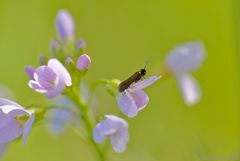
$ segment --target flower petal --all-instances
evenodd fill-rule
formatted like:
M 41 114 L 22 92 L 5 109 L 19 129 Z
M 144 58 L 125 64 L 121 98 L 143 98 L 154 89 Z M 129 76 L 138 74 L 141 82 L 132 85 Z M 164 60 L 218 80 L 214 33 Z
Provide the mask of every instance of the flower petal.
M 143 109 L 147 105 L 149 101 L 149 97 L 148 96 L 144 91 L 140 90 L 132 92 L 130 94 L 134 100 L 135 104 L 137 105 L 138 111 Z
M 31 80 L 28 82 L 28 86 L 34 90 L 40 93 L 46 93 L 47 91 L 47 90 L 42 88 L 38 83 L 39 82 L 33 81 L 35 80 Z
M 129 117 L 135 117 L 137 115 L 138 111 L 137 105 L 135 103 L 132 97 L 128 91 L 126 89 L 125 92 L 120 93 L 120 97 L 119 95 L 117 99 L 118 103 L 118 107 L 119 106 L 121 111 L 126 115 Z
M 179 87 L 183 96 L 185 103 L 190 106 L 195 104 L 198 103 L 201 97 L 201 91 L 199 86 L 197 80 L 190 75 L 184 74 L 186 75 L 182 75 L 177 78 Z
M 2 105 L 4 106 L 0 106 L 0 108 L 4 114 L 7 114 L 11 116 L 19 115 L 23 115 L 27 114 L 28 116 L 28 112 L 21 107 L 13 105 Z
M 120 127 L 128 128 L 128 123 L 123 119 L 114 115 L 105 115 L 105 117 L 104 115 L 105 119 L 110 120 L 119 124 L 120 124 Z
M 149 86 L 155 82 L 162 77 L 160 76 L 153 76 L 148 78 L 147 78 L 141 81 L 131 85 L 129 88 L 130 90 L 134 91 L 143 89 Z
M 48 98 L 52 98 L 60 94 L 61 94 L 65 87 L 65 83 L 63 79 L 59 79 L 59 80 L 55 87 L 49 90 L 47 90 L 46 95 Z
M 203 62 L 205 58 L 205 51 L 204 46 L 202 42 L 191 42 L 189 43 L 183 44 L 178 46 L 172 50 L 169 54 L 166 59 L 166 63 L 169 68 L 177 75 L 187 72 L 193 71 L 200 67 Z
M 50 67 L 46 66 L 41 66 L 37 68 L 34 74 L 34 79 L 35 77 L 36 82 L 38 82 L 41 87 L 45 89 L 50 89 L 54 87 L 54 83 L 57 77 L 57 75 Z
M 0 131 L 0 144 L 3 143 L 8 142 L 19 137 L 22 133 L 22 129 L 17 124 L 15 120 L 9 117 L 5 117 L 5 121 L 4 119 L 5 125 L 3 126 L 1 126 Z
M 117 131 L 108 137 L 110 137 L 111 144 L 112 144 L 115 151 L 121 153 L 125 151 L 127 143 L 129 142 L 128 125 L 128 124 L 125 120 L 114 115 L 105 115 L 105 117 L 107 120 L 115 122 L 117 125 Z
M 129 142 L 129 134 L 127 130 L 128 129 L 122 129 L 115 134 L 110 136 L 110 140 L 112 145 L 113 145 L 114 150 L 119 153 L 121 153 L 125 151 L 127 143 Z
M 0 143 L 0 159 L 2 157 L 7 147 L 8 143 L 9 142 L 4 142 L 6 143 Z
M 59 79 L 63 79 L 66 85 L 67 86 L 71 86 L 72 84 L 71 76 L 70 75 L 66 68 L 56 59 L 50 59 L 48 62 L 48 66 L 59 75 Z
M 93 133 L 93 137 L 96 143 L 101 143 L 105 137 L 114 133 L 117 131 L 117 127 L 118 127 L 116 123 L 116 122 L 113 121 L 109 119 L 105 119 L 107 120 L 104 120 L 98 123 L 95 128 Z
M 0 106 L 7 105 L 11 105 L 16 106 L 22 108 L 20 105 L 15 102 L 4 98 L 0 98 Z
M 93 135 L 95 142 L 100 143 L 101 143 L 106 136 L 108 136 L 109 137 L 115 151 L 120 153 L 124 151 L 129 140 L 128 127 L 128 123 L 124 120 L 114 115 L 105 115 L 105 120 L 102 121 L 96 125 Z
M 31 114 L 29 118 L 25 124 L 22 132 L 23 143 L 26 144 L 26 141 L 32 127 L 32 125 L 34 121 L 34 114 Z

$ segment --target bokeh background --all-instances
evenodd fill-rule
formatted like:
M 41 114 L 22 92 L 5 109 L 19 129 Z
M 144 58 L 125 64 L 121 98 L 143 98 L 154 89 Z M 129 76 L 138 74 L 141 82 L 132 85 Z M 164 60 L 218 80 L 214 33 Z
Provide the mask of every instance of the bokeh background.
M 46 102 L 45 97 L 29 89 L 27 85 L 28 80 L 23 71 L 26 64 L 38 65 L 37 56 L 49 54 L 49 43 L 51 38 L 56 38 L 54 22 L 57 11 L 64 8 L 70 11 L 74 17 L 76 24 L 78 37 L 83 37 L 87 43 L 88 54 L 92 57 L 92 63 L 85 82 L 91 82 L 98 78 L 113 78 L 124 79 L 134 72 L 142 67 L 147 59 L 153 65 L 163 61 L 169 50 L 177 44 L 194 40 L 202 40 L 205 44 L 207 52 L 207 58 L 202 67 L 194 73 L 201 85 L 203 92 L 203 97 L 200 103 L 192 107 L 186 106 L 177 88 L 176 82 L 172 78 L 166 81 L 161 81 L 146 90 L 150 97 L 150 105 L 134 119 L 127 119 L 130 125 L 131 140 L 126 152 L 122 154 L 117 154 L 109 147 L 108 154 L 109 160 L 114 161 L 126 160 L 133 161 L 190 161 L 213 160 L 220 161 L 240 160 L 240 136 L 239 119 L 240 113 L 239 96 L 240 28 L 240 2 L 236 0 L 167 0 L 123 0 L 119 1 L 109 0 L 31 0 L 0 0 L 0 82 L 11 88 L 15 93 L 18 101 L 22 104 L 26 105 L 36 102 Z M 71 130 L 66 131 L 63 135 L 56 137 L 51 137 L 43 126 L 38 126 L 32 130 L 26 146 L 21 141 L 13 142 L 9 147 L 3 159 L 5 161 L 94 161 L 94 154 L 86 143 L 82 142 L 76 134 Z M 118 113 L 116 101 L 100 88 L 98 92 L 98 110 L 102 113 Z

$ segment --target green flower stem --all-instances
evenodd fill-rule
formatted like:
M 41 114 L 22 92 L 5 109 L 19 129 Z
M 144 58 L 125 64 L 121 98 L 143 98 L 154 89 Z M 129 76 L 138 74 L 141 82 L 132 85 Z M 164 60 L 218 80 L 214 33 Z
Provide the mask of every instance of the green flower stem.
M 106 161 L 104 154 L 102 150 L 99 145 L 95 143 L 92 136 L 93 130 L 95 124 L 95 120 L 92 114 L 88 105 L 84 103 L 81 96 L 78 92 L 78 91 L 73 89 L 72 88 L 71 93 L 68 94 L 68 97 L 77 105 L 81 112 L 81 119 L 83 122 L 86 128 L 86 130 L 88 133 L 88 139 L 91 144 L 95 150 L 98 156 L 99 160 L 100 161 Z

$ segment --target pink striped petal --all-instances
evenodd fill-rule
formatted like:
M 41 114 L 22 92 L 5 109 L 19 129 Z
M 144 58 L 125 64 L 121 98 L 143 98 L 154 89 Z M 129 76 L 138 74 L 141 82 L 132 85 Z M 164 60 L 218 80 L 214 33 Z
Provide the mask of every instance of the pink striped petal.
M 149 98 L 147 94 L 142 90 L 138 90 L 138 91 L 131 92 L 130 94 L 136 105 L 138 109 L 138 111 L 142 110 L 147 105 L 149 101 Z
M 135 102 L 130 93 L 126 90 L 126 91 L 122 93 L 121 92 L 119 97 L 118 95 L 117 102 L 118 100 L 118 105 L 120 108 L 120 109 L 123 113 L 129 117 L 134 117 L 136 116 L 138 112 L 138 108 Z

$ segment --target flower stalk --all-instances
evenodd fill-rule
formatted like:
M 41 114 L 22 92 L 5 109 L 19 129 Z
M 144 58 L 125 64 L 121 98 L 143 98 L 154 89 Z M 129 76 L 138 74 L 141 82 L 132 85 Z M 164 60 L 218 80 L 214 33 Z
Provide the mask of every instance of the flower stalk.
M 104 153 L 99 145 L 100 144 L 96 144 L 92 137 L 93 129 L 96 121 L 95 120 L 91 111 L 90 110 L 89 105 L 83 102 L 83 100 L 81 96 L 77 90 L 72 89 L 70 93 L 68 93 L 68 97 L 74 102 L 81 112 L 81 114 L 80 116 L 83 123 L 86 128 L 89 143 L 90 143 L 96 152 L 99 161 L 106 161 Z

